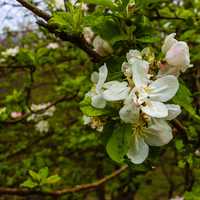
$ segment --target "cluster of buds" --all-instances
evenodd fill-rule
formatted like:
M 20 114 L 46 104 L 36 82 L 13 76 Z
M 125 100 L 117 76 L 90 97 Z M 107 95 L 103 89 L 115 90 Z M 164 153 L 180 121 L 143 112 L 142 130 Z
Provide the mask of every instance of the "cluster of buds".
M 100 37 L 99 35 L 95 35 L 95 34 L 90 27 L 85 27 L 83 31 L 83 34 L 86 41 L 93 46 L 94 50 L 95 51 L 101 56 L 106 56 L 110 54 L 112 54 L 113 50 L 109 43 L 105 40 Z

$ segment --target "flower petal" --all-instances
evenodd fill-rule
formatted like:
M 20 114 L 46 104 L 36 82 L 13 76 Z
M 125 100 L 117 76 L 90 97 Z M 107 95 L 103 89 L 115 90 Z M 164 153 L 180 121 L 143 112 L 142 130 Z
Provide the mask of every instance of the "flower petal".
M 125 99 L 128 95 L 130 89 L 128 88 L 128 84 L 129 83 L 125 82 L 112 81 L 110 84 L 109 82 L 105 84 L 105 86 L 107 89 L 103 92 L 103 96 L 105 100 L 110 101 L 116 101 Z
M 163 103 L 155 101 L 150 101 L 146 102 L 146 105 L 141 107 L 141 110 L 148 115 L 152 117 L 161 118 L 167 117 L 168 115 L 168 111 L 167 107 Z
M 85 115 L 83 115 L 83 124 L 86 125 L 90 123 L 91 123 L 91 117 L 89 117 Z
M 151 126 L 150 124 L 150 127 L 145 129 L 144 131 L 145 135 L 144 139 L 146 143 L 152 146 L 161 146 L 166 144 L 170 142 L 173 137 L 171 128 L 165 120 L 161 119 L 153 119 L 153 122 Z
M 102 109 L 103 108 L 106 106 L 106 102 L 102 95 L 100 94 L 98 95 L 96 95 L 92 96 L 91 101 L 92 99 L 92 103 L 91 103 L 93 107 Z
M 166 56 L 165 58 L 168 64 L 170 65 L 179 67 L 183 73 L 189 66 L 190 65 L 190 61 L 189 48 L 186 42 L 181 41 L 179 42 L 178 42 L 173 45 L 172 46 L 166 54 Z
M 181 113 L 181 109 L 179 105 L 171 104 L 165 104 L 168 110 L 168 116 L 164 119 L 169 120 L 171 120 L 175 118 Z
M 126 123 L 134 123 L 134 121 L 138 121 L 139 117 L 139 108 L 133 103 L 129 104 L 126 104 L 121 108 L 119 112 L 120 118 L 122 120 Z
M 99 77 L 99 73 L 95 71 L 95 73 L 94 71 L 91 75 L 91 81 L 96 84 L 98 83 Z
M 148 88 L 149 89 L 148 94 L 148 95 L 152 101 L 153 100 L 158 101 L 165 102 L 171 99 L 176 93 L 179 87 L 178 79 L 174 76 L 172 75 L 168 75 L 158 79 L 150 84 Z
M 148 77 L 148 75 L 149 63 L 144 60 L 138 59 L 136 59 L 132 58 L 129 63 L 131 66 L 132 70 L 132 74 L 133 80 L 136 86 L 136 87 L 140 87 L 145 85 L 149 82 Z
M 136 50 L 130 50 L 126 55 L 126 57 L 128 61 L 128 62 L 133 58 L 143 59 L 142 58 L 142 56 L 140 51 Z
M 165 55 L 166 54 L 168 50 L 172 47 L 172 45 L 176 43 L 178 41 L 174 38 L 176 34 L 177 33 L 172 33 L 166 37 L 164 41 L 164 43 L 162 47 L 162 51 Z
M 141 164 L 147 157 L 149 152 L 149 148 L 147 144 L 145 143 L 143 138 L 139 136 L 133 135 L 133 138 L 130 143 L 130 148 L 127 154 L 128 158 L 130 159 L 132 163 L 139 164 Z
M 98 93 L 101 89 L 103 85 L 106 80 L 108 74 L 108 70 L 106 64 L 105 64 L 99 68 L 99 78 L 96 86 L 96 90 Z

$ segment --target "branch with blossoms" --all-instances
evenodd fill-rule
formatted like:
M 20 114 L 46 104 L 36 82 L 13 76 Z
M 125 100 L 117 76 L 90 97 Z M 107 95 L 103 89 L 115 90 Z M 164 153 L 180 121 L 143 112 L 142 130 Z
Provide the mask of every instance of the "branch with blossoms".
M 58 32 L 56 27 L 52 26 L 45 22 L 47 22 L 50 20 L 51 16 L 52 15 L 50 15 L 44 11 L 36 7 L 36 6 L 25 0 L 17 0 L 21 5 L 32 12 L 37 16 L 46 21 L 44 22 L 45 21 L 38 20 L 38 24 L 43 27 L 47 29 L 49 32 L 54 34 L 62 40 L 64 41 L 68 41 L 74 44 L 78 47 L 83 50 L 91 57 L 92 61 L 97 62 L 101 61 L 102 57 L 95 51 L 87 41 L 84 36 L 83 34 L 71 34 L 64 32 Z
M 192 66 L 190 64 L 189 49 L 186 43 L 182 41 L 178 41 L 173 37 L 177 34 L 173 33 L 166 37 L 162 48 L 162 52 L 165 56 L 164 61 L 155 61 L 147 48 L 142 51 L 130 50 L 127 54 L 127 61 L 122 64 L 122 70 L 125 81 L 121 82 L 117 80 L 106 82 L 108 71 L 106 64 L 99 68 L 99 72 L 95 72 L 91 75 L 91 79 L 94 85 L 90 91 L 86 94 L 82 109 L 84 116 L 85 123 L 98 130 L 103 131 L 105 125 L 111 121 L 115 123 L 116 127 L 112 135 L 108 141 L 106 149 L 110 157 L 117 162 L 123 162 L 125 157 L 129 159 L 132 163 L 137 164 L 143 163 L 148 156 L 149 152 L 149 146 L 162 146 L 169 143 L 173 137 L 172 130 L 167 121 L 175 119 L 181 113 L 181 109 L 179 105 L 172 104 L 167 102 L 173 98 L 177 92 L 179 88 L 178 76 Z M 92 113 L 86 106 L 86 100 L 88 103 L 87 107 L 94 108 Z M 123 151 L 120 143 L 124 143 Z M 118 113 L 118 115 L 113 116 L 113 113 Z M 120 136 L 123 142 L 118 140 Z
M 20 114 L 20 116 L 18 117 L 16 117 L 16 119 L 4 121 L 3 123 L 6 124 L 15 124 L 21 122 L 25 120 L 33 114 L 41 114 L 48 110 L 49 109 L 62 102 L 67 101 L 74 99 L 77 95 L 78 92 L 76 92 L 75 95 L 71 96 L 64 96 L 57 99 L 47 105 L 46 105 L 40 109 L 37 109 L 35 112 L 33 108 L 31 111 L 32 112 L 28 112 L 24 114 Z

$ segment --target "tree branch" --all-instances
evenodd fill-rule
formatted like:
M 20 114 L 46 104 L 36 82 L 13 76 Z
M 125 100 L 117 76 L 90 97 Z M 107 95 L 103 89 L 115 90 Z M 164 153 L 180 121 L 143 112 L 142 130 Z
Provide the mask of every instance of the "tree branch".
M 51 16 L 47 13 L 38 8 L 32 4 L 28 2 L 25 0 L 15 0 L 18 2 L 24 7 L 31 11 L 36 15 L 42 18 L 46 21 L 47 21 L 49 20 Z
M 10 188 L 0 187 L 0 194 L 9 195 L 16 195 L 20 196 L 33 195 L 37 195 L 56 196 L 61 196 L 69 193 L 73 193 L 80 192 L 86 190 L 93 190 L 104 184 L 109 181 L 118 176 L 128 168 L 128 166 L 126 165 L 115 171 L 109 175 L 95 182 L 86 184 L 78 185 L 75 186 L 71 188 L 66 188 L 58 190 L 52 191 L 42 191 L 25 189 L 17 188 Z
M 10 120 L 2 122 L 2 123 L 7 124 L 15 124 L 24 120 L 32 114 L 34 113 L 39 114 L 43 113 L 44 112 L 53 106 L 54 106 L 61 102 L 65 101 L 69 101 L 75 98 L 75 96 L 76 98 L 78 91 L 75 95 L 67 97 L 68 96 L 64 96 L 59 98 L 43 109 L 39 110 L 35 112 L 32 111 L 23 115 L 22 117 L 12 120 Z
M 72 34 L 70 36 L 70 34 L 63 32 L 59 32 L 56 27 L 49 26 L 46 22 L 45 24 L 44 21 L 40 21 L 39 19 L 38 24 L 38 25 L 42 26 L 48 30 L 49 32 L 54 34 L 58 37 L 64 41 L 68 41 L 74 44 L 84 51 L 91 57 L 93 62 L 97 62 L 101 61 L 101 57 L 102 58 L 98 53 L 94 51 L 90 44 L 85 40 L 82 34 L 76 34 L 78 35 Z M 43 11 L 25 0 L 15 0 L 18 2 L 24 7 L 31 11 L 36 15 L 42 18 L 47 22 L 51 17 L 52 16 Z
M 68 41 L 72 43 L 84 51 L 91 57 L 93 62 L 98 62 L 102 60 L 102 58 L 97 52 L 93 50 L 92 46 L 87 42 L 82 34 L 70 34 L 65 32 L 61 32 L 57 30 L 57 27 L 55 27 L 51 26 L 43 21 L 40 20 L 36 23 L 41 26 L 47 29 L 49 32 L 54 34 L 62 40 L 64 41 Z

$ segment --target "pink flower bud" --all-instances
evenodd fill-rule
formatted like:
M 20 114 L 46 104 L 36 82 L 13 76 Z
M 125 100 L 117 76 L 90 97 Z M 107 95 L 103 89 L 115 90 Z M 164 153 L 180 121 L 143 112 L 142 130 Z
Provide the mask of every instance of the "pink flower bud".
M 11 115 L 12 118 L 18 118 L 22 116 L 22 112 L 12 112 Z

